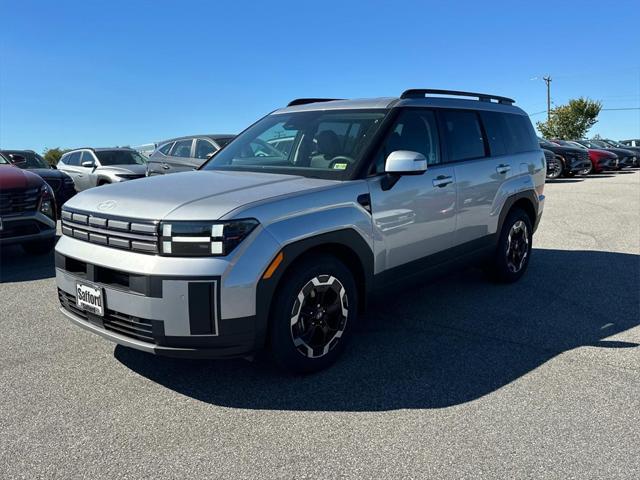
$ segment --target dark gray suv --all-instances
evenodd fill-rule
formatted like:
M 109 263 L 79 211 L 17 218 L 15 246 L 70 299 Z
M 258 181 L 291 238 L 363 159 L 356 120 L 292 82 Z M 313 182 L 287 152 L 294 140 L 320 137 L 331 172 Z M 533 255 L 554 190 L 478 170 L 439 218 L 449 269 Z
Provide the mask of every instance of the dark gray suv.
M 202 164 L 233 139 L 235 135 L 199 135 L 176 138 L 162 142 L 149 158 L 148 171 L 149 176 L 162 174 L 182 172 L 192 170 L 199 168 Z

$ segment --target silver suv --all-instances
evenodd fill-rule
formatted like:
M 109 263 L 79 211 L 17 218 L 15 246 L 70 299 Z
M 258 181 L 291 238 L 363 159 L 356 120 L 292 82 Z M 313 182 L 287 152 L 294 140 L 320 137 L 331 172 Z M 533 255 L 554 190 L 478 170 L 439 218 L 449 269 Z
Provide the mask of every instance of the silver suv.
M 92 187 L 146 177 L 146 159 L 135 150 L 128 148 L 82 148 L 69 151 L 62 156 L 57 165 L 57 169 L 69 175 L 73 180 L 77 191 L 85 190 Z
M 506 97 L 436 90 L 408 90 L 398 98 L 354 100 L 299 99 L 257 121 L 197 171 L 148 178 L 131 184 L 118 184 L 81 193 L 66 203 L 62 215 L 62 237 L 56 246 L 56 278 L 63 313 L 78 325 L 122 345 L 152 353 L 184 357 L 247 357 L 266 346 L 279 364 L 292 371 L 311 372 L 327 367 L 341 354 L 363 309 L 377 291 L 379 298 L 401 282 L 457 265 L 479 262 L 496 282 L 515 282 L 525 273 L 531 257 L 532 237 L 543 211 L 546 160 L 527 115 Z
M 193 170 L 199 168 L 204 162 L 208 160 L 218 151 L 232 140 L 235 136 L 226 134 L 220 135 L 200 135 L 176 138 L 162 142 L 154 152 L 149 156 L 148 171 L 149 176 L 172 173 L 176 173 Z

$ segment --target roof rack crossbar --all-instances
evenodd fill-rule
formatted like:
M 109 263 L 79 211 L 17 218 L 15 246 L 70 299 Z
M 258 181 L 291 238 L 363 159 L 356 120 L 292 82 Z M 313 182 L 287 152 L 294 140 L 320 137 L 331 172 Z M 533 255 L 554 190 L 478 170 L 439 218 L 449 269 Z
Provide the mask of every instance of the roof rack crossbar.
M 311 103 L 326 102 L 330 101 L 341 100 L 342 99 L 326 98 L 300 98 L 292 100 L 288 103 L 287 107 L 310 104 Z
M 516 101 L 510 98 L 499 96 L 481 93 L 448 90 L 432 89 L 410 89 L 403 92 L 400 98 L 402 99 L 417 98 L 424 98 L 427 94 L 444 95 L 459 96 L 474 97 L 478 99 L 479 101 L 490 102 L 494 100 L 501 104 L 505 104 L 512 105 Z

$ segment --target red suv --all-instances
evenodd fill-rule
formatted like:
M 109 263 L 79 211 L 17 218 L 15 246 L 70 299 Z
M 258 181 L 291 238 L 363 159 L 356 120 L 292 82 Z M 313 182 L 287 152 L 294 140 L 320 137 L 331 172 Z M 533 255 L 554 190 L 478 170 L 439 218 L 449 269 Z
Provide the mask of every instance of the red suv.
M 5 157 L 0 154 L 0 247 L 12 244 L 20 244 L 27 253 L 42 254 L 49 252 L 55 244 L 56 222 L 56 207 L 53 192 L 40 176 L 12 165 Z

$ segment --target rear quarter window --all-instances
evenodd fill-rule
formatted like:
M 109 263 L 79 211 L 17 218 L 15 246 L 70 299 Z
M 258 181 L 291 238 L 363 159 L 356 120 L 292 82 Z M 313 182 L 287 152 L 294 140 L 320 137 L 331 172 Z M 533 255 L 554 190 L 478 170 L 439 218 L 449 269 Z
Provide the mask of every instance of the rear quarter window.
M 536 136 L 530 121 L 527 116 L 512 114 L 499 114 L 503 117 L 505 125 L 505 143 L 509 153 L 520 153 L 535 150 L 539 148 Z

